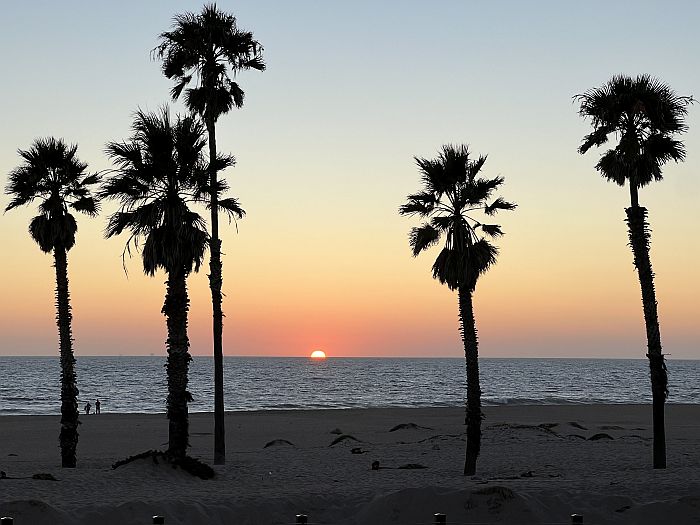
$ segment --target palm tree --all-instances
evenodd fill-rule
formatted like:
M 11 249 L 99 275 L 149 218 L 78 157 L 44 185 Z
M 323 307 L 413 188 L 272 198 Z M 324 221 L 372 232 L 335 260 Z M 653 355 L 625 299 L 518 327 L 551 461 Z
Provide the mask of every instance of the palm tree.
M 667 370 L 662 349 L 652 267 L 649 253 L 650 243 L 650 230 L 647 221 L 647 209 L 639 205 L 638 190 L 653 181 L 662 181 L 661 167 L 670 160 L 677 162 L 685 159 L 685 145 L 672 137 L 687 130 L 684 118 L 693 97 L 679 96 L 668 86 L 648 75 L 640 75 L 634 78 L 618 74 L 600 88 L 595 88 L 574 97 L 580 104 L 580 116 L 591 119 L 594 130 L 584 138 L 579 150 L 582 155 L 594 146 L 603 146 L 613 134 L 618 140 L 618 145 L 602 154 L 595 168 L 608 180 L 622 186 L 629 184 L 631 204 L 626 210 L 629 238 L 641 288 L 652 389 L 653 407 L 653 468 L 666 468 L 664 413 L 664 404 L 668 394 Z
M 190 111 L 201 116 L 207 128 L 210 159 L 216 159 L 217 155 L 215 124 L 220 116 L 227 113 L 234 107 L 241 108 L 244 100 L 244 92 L 237 83 L 229 77 L 229 68 L 233 77 L 241 70 L 255 69 L 263 72 L 265 68 L 261 53 L 263 49 L 250 32 L 239 30 L 235 16 L 220 11 L 215 4 L 205 5 L 199 15 L 189 12 L 175 16 L 172 31 L 160 33 L 160 43 L 155 49 L 155 55 L 163 60 L 162 71 L 166 77 L 177 82 L 170 92 L 174 101 L 185 91 L 185 102 Z M 215 192 L 210 195 L 211 218 L 210 261 L 210 273 L 209 277 L 213 309 L 213 322 L 215 405 L 215 431 L 214 464 L 225 464 L 225 443 L 223 381 L 223 356 L 222 335 L 223 327 L 221 242 L 219 236 L 217 196 Z M 217 187 L 217 169 L 210 163 L 209 172 L 211 188 Z M 196 86 L 185 89 L 193 77 L 197 77 Z
M 500 210 L 512 210 L 517 206 L 498 197 L 490 204 L 486 204 L 493 193 L 505 180 L 500 177 L 490 179 L 477 177 L 486 160 L 484 155 L 473 161 L 467 146 L 445 145 L 436 159 L 415 158 L 420 172 L 423 185 L 422 192 L 407 196 L 408 202 L 400 207 L 399 212 L 403 215 L 417 215 L 426 221 L 419 227 L 415 227 L 410 231 L 409 242 L 414 256 L 439 242 L 444 233 L 446 243 L 432 266 L 433 276 L 450 289 L 458 292 L 460 327 L 466 359 L 467 399 L 466 414 L 467 436 L 464 475 L 474 475 L 480 449 L 482 412 L 478 360 L 478 340 L 473 310 L 472 297 L 478 280 L 496 261 L 498 250 L 487 238 L 496 238 L 503 234 L 499 225 L 482 223 L 473 218 L 474 213 L 480 211 L 491 217 Z
M 72 320 L 69 289 L 67 252 L 75 245 L 77 224 L 69 209 L 95 217 L 99 210 L 98 202 L 91 192 L 90 186 L 99 182 L 98 174 L 86 174 L 87 164 L 76 158 L 77 145 L 68 145 L 61 139 L 51 137 L 36 139 L 29 149 L 17 151 L 23 160 L 23 164 L 11 171 L 5 192 L 13 197 L 5 211 L 39 200 L 39 214 L 31 220 L 28 232 L 44 253 L 53 252 L 56 277 L 56 317 L 59 335 L 61 374 L 61 429 L 59 437 L 63 467 L 75 468 L 79 420 L 75 364 L 71 324 Z
M 203 126 L 193 117 L 179 118 L 172 125 L 167 108 L 158 114 L 147 114 L 138 110 L 133 123 L 133 136 L 126 142 L 107 144 L 107 153 L 117 167 L 114 175 L 103 185 L 102 196 L 119 201 L 120 209 L 110 216 L 106 230 L 107 238 L 126 232 L 130 233 L 126 249 L 133 245 L 141 248 L 144 273 L 153 277 L 160 268 L 167 274 L 166 295 L 162 311 L 167 321 L 167 378 L 168 382 L 167 415 L 169 422 L 169 445 L 167 453 L 174 458 L 185 458 L 188 445 L 188 401 L 192 399 L 187 389 L 189 364 L 191 360 L 187 330 L 189 303 L 186 280 L 192 271 L 199 271 L 209 240 L 204 219 L 188 207 L 193 203 L 208 203 L 209 185 L 207 167 L 203 154 L 206 143 Z M 235 199 L 221 199 L 222 207 L 239 218 L 243 213 Z M 219 157 L 218 168 L 223 169 L 234 161 L 228 157 Z M 225 188 L 220 186 L 216 189 L 217 195 Z

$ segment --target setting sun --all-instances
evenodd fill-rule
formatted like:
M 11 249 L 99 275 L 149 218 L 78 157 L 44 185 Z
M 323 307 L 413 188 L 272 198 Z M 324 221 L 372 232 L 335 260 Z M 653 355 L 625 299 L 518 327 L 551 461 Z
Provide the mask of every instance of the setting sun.
M 326 355 L 324 351 L 320 350 L 316 350 L 311 353 L 310 357 L 314 359 L 325 359 L 326 357 Z

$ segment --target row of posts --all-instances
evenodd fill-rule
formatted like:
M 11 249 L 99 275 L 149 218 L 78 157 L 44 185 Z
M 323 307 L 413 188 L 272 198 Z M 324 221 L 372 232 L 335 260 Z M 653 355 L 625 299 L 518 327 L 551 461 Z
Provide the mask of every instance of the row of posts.
M 434 513 L 434 525 L 448 525 L 447 515 L 442 513 Z M 577 514 L 571 514 L 571 525 L 584 525 L 583 515 Z M 306 525 L 307 523 L 306 516 L 297 515 L 297 525 L 301 524 Z M 304 521 L 299 521 L 300 517 L 302 517 Z
M 447 525 L 448 523 L 446 514 L 440 513 L 434 513 L 434 525 Z M 571 517 L 571 525 L 583 525 L 584 523 L 583 516 L 578 514 L 573 514 Z M 303 514 L 298 514 L 295 521 L 296 525 L 308 525 L 308 516 Z M 152 525 L 165 525 L 165 517 L 156 515 L 152 517 Z M 0 520 L 0 525 L 14 525 L 14 519 L 11 517 L 2 517 Z

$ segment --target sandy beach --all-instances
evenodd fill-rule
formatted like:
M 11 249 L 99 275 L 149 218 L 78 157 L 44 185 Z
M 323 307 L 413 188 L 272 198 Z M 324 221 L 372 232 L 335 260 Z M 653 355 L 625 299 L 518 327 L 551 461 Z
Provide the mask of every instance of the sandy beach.
M 77 469 L 61 469 L 57 437 L 58 416 L 1 416 L 0 467 L 8 477 L 0 480 L 0 515 L 14 516 L 16 525 L 70 524 L 115 525 L 150 523 L 150 515 L 163 514 L 167 524 L 292 524 L 296 513 L 308 513 L 310 523 L 334 525 L 430 524 L 434 512 L 446 512 L 450 523 L 568 523 L 570 513 L 582 513 L 587 524 L 698 524 L 700 516 L 700 405 L 672 405 L 667 407 L 668 470 L 651 470 L 650 407 L 625 405 L 505 406 L 487 408 L 478 477 L 465 479 L 461 474 L 464 450 L 464 417 L 462 409 L 444 408 L 244 412 L 227 414 L 227 466 L 216 468 L 216 478 L 206 481 L 146 460 L 112 470 L 111 463 L 148 449 L 163 448 L 168 436 L 165 415 L 82 415 Z M 191 455 L 212 463 L 212 421 L 210 414 L 191 415 Z M 31 478 L 39 473 L 51 473 L 58 481 Z M 344 435 L 351 436 L 332 446 L 333 441 Z M 380 470 L 371 470 L 373 461 L 379 461 Z

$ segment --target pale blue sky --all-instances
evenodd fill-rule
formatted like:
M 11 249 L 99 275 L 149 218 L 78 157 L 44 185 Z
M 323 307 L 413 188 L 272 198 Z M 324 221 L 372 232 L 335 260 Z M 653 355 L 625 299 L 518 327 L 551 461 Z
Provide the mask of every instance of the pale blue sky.
M 328 326 L 327 311 L 358 319 L 358 327 L 338 325 L 338 334 L 373 333 L 356 341 L 361 355 L 388 353 L 460 355 L 454 297 L 429 277 L 430 256 L 412 260 L 405 241 L 412 222 L 395 214 L 404 196 L 419 187 L 412 156 L 432 156 L 444 142 L 469 142 L 476 153 L 489 153 L 485 174 L 506 176 L 504 195 L 520 204 L 518 211 L 503 218 L 502 260 L 477 289 L 477 314 L 485 355 L 644 355 L 640 303 L 623 221 L 627 192 L 603 181 L 593 169 L 598 153 L 579 156 L 575 149 L 590 126 L 578 117 L 571 96 L 603 83 L 616 73 L 657 75 L 682 95 L 700 94 L 698 2 L 601 2 L 333 1 L 218 1 L 264 45 L 267 72 L 246 72 L 238 79 L 248 95 L 245 108 L 222 118 L 218 128 L 220 149 L 236 154 L 239 164 L 230 174 L 232 185 L 249 212 L 236 236 L 231 229 L 224 239 L 231 337 L 240 337 L 231 353 L 284 353 L 271 341 L 246 333 L 246 326 L 263 326 L 283 333 L 291 328 L 274 324 L 277 318 L 293 317 L 293 304 L 301 305 L 310 328 Z M 17 164 L 16 148 L 26 148 L 37 136 L 54 135 L 79 144 L 79 154 L 95 170 L 109 167 L 102 151 L 106 142 L 126 138 L 135 108 L 155 109 L 169 100 L 170 83 L 148 55 L 176 12 L 199 9 L 202 3 L 185 1 L 64 2 L 4 2 L 0 26 L 0 66 L 3 73 L 0 139 L 0 179 Z M 700 106 L 690 108 L 687 163 L 666 168 L 666 180 L 642 191 L 642 203 L 649 205 L 664 338 L 678 356 L 697 357 L 699 284 L 695 269 L 700 252 L 695 243 L 700 187 Z M 152 304 L 152 318 L 135 320 L 126 308 L 117 315 L 123 323 L 152 323 L 161 329 L 162 280 L 124 279 L 119 258 L 122 240 L 100 241 L 103 221 L 83 221 L 72 268 L 77 333 L 83 336 L 77 353 L 131 353 L 137 338 L 94 350 L 99 341 L 84 319 L 108 334 L 114 312 L 89 295 L 97 288 L 115 290 L 131 286 L 113 301 L 118 305 L 141 292 Z M 6 275 L 30 265 L 37 285 L 22 292 L 41 307 L 31 321 L 38 326 L 50 312 L 51 267 L 25 234 L 30 210 L 0 216 L 0 233 L 16 247 L 0 264 Z M 54 344 L 53 325 L 31 339 L 7 320 L 0 353 L 47 353 L 39 350 Z M 204 275 L 193 277 L 193 341 L 206 352 L 209 328 Z M 447 312 L 443 321 L 393 337 L 381 328 L 411 326 L 422 310 Z M 387 305 L 377 312 L 360 308 L 364 296 Z M 161 351 L 162 332 L 156 332 L 144 345 L 151 351 Z M 630 305 L 623 312 L 609 309 L 617 303 Z M 5 304 L 0 321 L 16 308 Z M 408 304 L 413 316 L 401 317 Z M 256 281 L 256 293 L 245 286 Z

